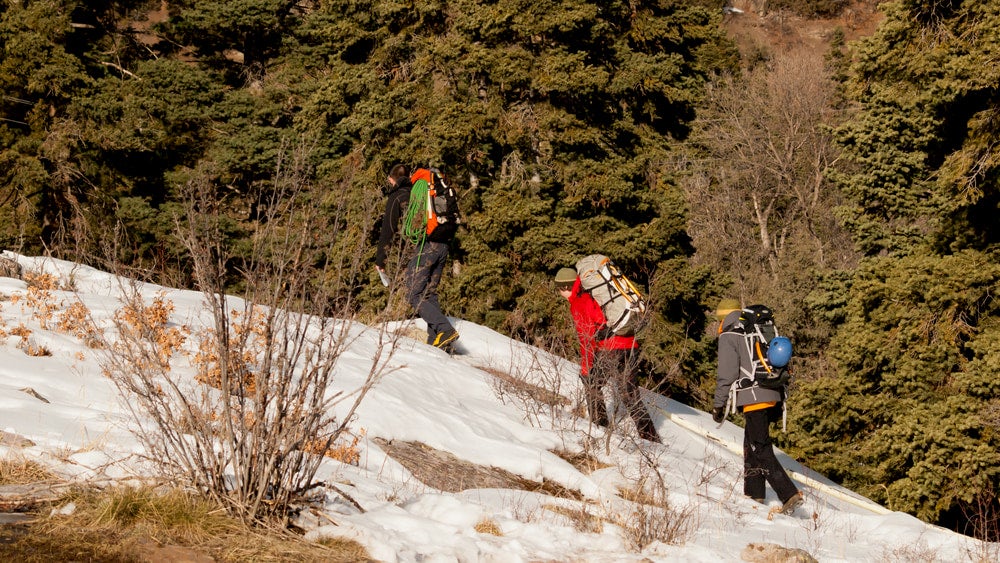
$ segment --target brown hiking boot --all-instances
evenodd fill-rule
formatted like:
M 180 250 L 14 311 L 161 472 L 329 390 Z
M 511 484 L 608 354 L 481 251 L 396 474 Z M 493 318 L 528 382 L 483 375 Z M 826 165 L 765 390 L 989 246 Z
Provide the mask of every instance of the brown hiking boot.
M 779 512 L 784 515 L 789 515 L 794 512 L 795 509 L 802 505 L 804 500 L 802 492 L 797 492 L 797 493 L 784 502 L 784 503 Z

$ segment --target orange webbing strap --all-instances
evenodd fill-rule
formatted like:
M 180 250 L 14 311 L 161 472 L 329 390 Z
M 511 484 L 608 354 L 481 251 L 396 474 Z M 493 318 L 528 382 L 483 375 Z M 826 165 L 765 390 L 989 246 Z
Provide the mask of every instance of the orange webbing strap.
M 755 346 L 757 357 L 760 359 L 761 363 L 769 373 L 773 373 L 771 368 L 770 368 L 769 364 L 766 360 L 761 349 L 759 341 L 755 341 Z
M 775 400 L 770 402 L 766 402 L 758 403 L 750 405 L 745 405 L 743 408 L 743 412 L 751 412 L 759 410 L 763 410 L 771 407 L 776 405 L 777 403 Z

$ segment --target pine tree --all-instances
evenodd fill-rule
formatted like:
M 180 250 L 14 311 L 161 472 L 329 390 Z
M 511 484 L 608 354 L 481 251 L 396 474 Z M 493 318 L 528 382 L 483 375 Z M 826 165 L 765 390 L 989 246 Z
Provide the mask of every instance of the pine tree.
M 993 518 L 1000 475 L 997 469 L 996 366 L 1000 361 L 996 347 L 999 311 L 994 296 L 1000 287 L 1000 266 L 995 215 L 1000 198 L 997 181 L 998 130 L 994 124 L 1000 104 L 994 35 L 1000 20 L 996 2 L 903 0 L 885 4 L 886 18 L 875 35 L 859 45 L 846 90 L 859 111 L 839 132 L 840 142 L 855 165 L 837 178 L 851 202 L 841 210 L 860 250 L 868 256 L 850 275 L 831 276 L 813 298 L 821 315 L 842 323 L 830 349 L 836 371 L 803 383 L 791 398 L 793 451 L 810 464 L 894 508 L 962 529 L 974 518 Z

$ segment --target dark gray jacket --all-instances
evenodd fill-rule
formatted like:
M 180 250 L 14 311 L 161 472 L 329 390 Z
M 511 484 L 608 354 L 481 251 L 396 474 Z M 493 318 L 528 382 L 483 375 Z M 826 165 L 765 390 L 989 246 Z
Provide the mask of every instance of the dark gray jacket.
M 737 310 L 726 316 L 722 323 L 722 331 L 718 339 L 717 386 L 712 407 L 724 407 L 733 384 L 749 373 L 752 368 L 751 356 L 743 333 L 739 332 L 741 311 Z M 760 403 L 782 401 L 783 397 L 781 391 L 761 388 L 755 384 L 745 387 L 738 385 L 735 406 L 740 407 Z

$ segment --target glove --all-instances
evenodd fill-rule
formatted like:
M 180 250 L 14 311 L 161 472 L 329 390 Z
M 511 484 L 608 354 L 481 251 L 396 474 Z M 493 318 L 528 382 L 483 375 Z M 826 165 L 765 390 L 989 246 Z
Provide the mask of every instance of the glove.
M 714 421 L 721 424 L 725 419 L 724 407 L 715 407 L 712 412 L 712 416 Z

